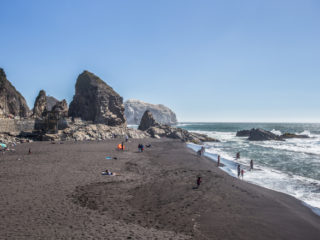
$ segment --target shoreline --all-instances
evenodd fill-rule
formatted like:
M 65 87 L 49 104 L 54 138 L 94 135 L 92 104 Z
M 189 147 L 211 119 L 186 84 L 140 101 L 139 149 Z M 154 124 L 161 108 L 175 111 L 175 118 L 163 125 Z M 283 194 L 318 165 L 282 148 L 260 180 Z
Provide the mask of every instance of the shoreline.
M 297 197 L 287 192 L 283 191 L 270 187 L 263 185 L 263 183 L 247 180 L 245 178 L 241 180 L 258 186 L 288 195 L 293 197 L 300 201 L 302 205 L 306 206 L 312 210 L 312 212 L 318 216 L 320 216 L 320 208 L 312 205 Z M 236 175 L 231 171 L 230 166 L 232 164 L 228 164 L 219 168 L 228 174 L 232 177 L 238 179 Z M 189 148 L 196 152 L 198 150 L 201 148 L 201 145 L 199 145 L 191 143 L 187 143 L 188 148 Z M 218 155 L 217 154 L 206 152 L 205 155 L 205 157 L 207 157 L 211 160 L 216 163 L 218 161 L 217 160 L 214 155 Z M 238 164 L 235 162 L 227 159 L 221 158 L 221 163 L 230 162 L 234 164 Z M 196 148 L 192 147 L 195 146 L 196 146 Z
M 0 176 L 2 183 L 0 187 L 0 217 L 6 221 L 0 221 L 0 235 L 8 239 L 43 238 L 64 239 L 100 239 L 263 239 L 317 239 L 320 233 L 320 218 L 294 198 L 290 196 L 235 179 L 215 166 L 211 159 L 198 156 L 182 142 L 168 139 L 140 139 L 130 140 L 124 153 L 115 149 L 120 140 L 77 142 L 65 142 L 53 144 L 49 142 L 36 142 L 18 145 L 16 151 L 0 157 Z M 137 146 L 140 142 L 153 145 L 142 153 L 137 152 Z M 117 176 L 102 176 L 100 172 L 106 169 L 115 172 Z M 200 174 L 203 180 L 199 189 L 194 189 L 196 178 Z M 27 154 L 29 147 L 33 154 Z M 108 160 L 107 156 L 118 158 Z

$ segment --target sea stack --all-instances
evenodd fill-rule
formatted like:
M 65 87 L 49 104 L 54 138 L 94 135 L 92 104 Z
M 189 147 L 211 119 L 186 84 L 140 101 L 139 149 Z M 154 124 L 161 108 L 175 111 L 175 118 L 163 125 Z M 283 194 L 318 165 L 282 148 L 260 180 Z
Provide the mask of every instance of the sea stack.
M 126 121 L 124 115 L 123 98 L 108 85 L 102 80 L 97 76 L 90 72 L 86 71 L 80 74 L 77 80 L 75 88 L 75 94 L 69 108 L 69 116 L 75 118 L 80 118 L 86 121 L 91 121 L 98 124 L 105 124 L 111 126 L 118 126 L 125 125 Z
M 30 111 L 24 98 L 7 79 L 4 71 L 1 67 L 0 70 L 0 116 L 6 117 L 12 115 L 10 116 L 28 117 L 30 113 Z

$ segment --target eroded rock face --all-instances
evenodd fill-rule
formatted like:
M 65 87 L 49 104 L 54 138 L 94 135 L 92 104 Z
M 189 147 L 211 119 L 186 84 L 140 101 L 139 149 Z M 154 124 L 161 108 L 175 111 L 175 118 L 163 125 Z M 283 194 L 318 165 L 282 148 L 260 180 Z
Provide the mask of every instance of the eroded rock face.
M 48 111 L 51 111 L 54 106 L 59 102 L 59 100 L 51 96 L 46 96 L 46 103 L 47 101 L 46 107 Z
M 75 90 L 75 94 L 69 108 L 69 116 L 76 118 L 80 118 L 87 121 L 91 121 L 94 123 L 98 123 L 105 124 L 111 126 L 116 126 L 125 125 L 126 121 L 124 115 L 124 110 L 123 101 L 122 97 L 103 81 L 98 77 L 92 73 L 85 71 L 81 74 L 80 74 L 77 80 Z
M 53 112 L 57 117 L 59 119 L 68 117 L 68 105 L 65 99 L 61 100 L 63 101 L 59 101 L 52 107 L 51 112 Z
M 128 100 L 124 103 L 125 109 L 125 115 L 128 124 L 133 124 L 138 125 L 140 122 L 145 111 L 148 110 L 151 112 L 154 118 L 158 123 L 163 124 L 172 125 L 177 124 L 177 120 L 176 115 L 172 110 L 165 106 L 161 104 L 154 104 L 146 103 L 138 100 L 130 99 L 132 100 Z
M 172 127 L 168 125 L 165 125 L 157 123 L 153 117 L 152 113 L 151 112 L 147 110 L 144 114 L 141 120 L 141 122 L 138 129 L 144 131 L 146 131 L 151 137 L 156 138 L 166 137 L 175 139 L 179 139 L 185 142 L 191 142 L 195 143 L 200 144 L 203 142 L 218 142 L 218 140 L 209 137 L 203 134 L 193 133 L 188 131 L 184 129 Z
M 0 70 L 0 115 L 4 117 L 11 115 L 14 116 L 27 117 L 30 115 L 30 111 L 24 98 L 7 79 L 4 71 L 1 67 Z
M 47 109 L 47 105 L 46 92 L 44 90 L 40 90 L 40 91 L 35 101 L 33 111 L 33 117 L 40 118 L 42 118 Z
M 140 130 L 144 131 L 150 128 L 150 127 L 159 126 L 159 125 L 155 120 L 152 113 L 148 110 L 146 111 L 145 111 L 140 122 L 140 124 L 138 128 Z

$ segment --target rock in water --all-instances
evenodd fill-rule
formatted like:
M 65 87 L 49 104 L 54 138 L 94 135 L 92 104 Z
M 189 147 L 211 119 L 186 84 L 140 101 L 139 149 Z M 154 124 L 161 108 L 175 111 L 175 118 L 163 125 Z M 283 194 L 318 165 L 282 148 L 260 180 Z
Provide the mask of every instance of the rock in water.
M 300 135 L 289 133 L 285 133 L 280 136 L 280 137 L 284 139 L 297 138 L 311 138 L 307 135 Z
M 241 131 L 237 131 L 236 136 L 239 137 L 249 137 L 250 133 L 250 130 L 239 130 Z
M 126 121 L 124 115 L 124 111 L 123 100 L 121 96 L 117 93 L 101 79 L 92 73 L 85 71 L 80 74 L 77 80 L 75 88 L 75 94 L 69 108 L 69 116 L 74 117 L 72 118 L 79 117 L 83 120 L 90 121 L 94 123 L 99 123 L 108 125 L 112 126 L 116 126 L 125 125 Z
M 193 133 L 188 131 L 184 129 L 171 127 L 172 126 L 160 124 L 155 121 L 151 112 L 147 110 L 144 114 L 142 118 L 138 129 L 144 131 L 146 131 L 150 136 L 155 138 L 166 137 L 175 139 L 179 139 L 185 142 L 192 142 L 197 144 L 201 144 L 203 142 L 218 142 L 218 140 L 209 137 L 203 134 Z
M 0 70 L 0 115 L 4 116 L 13 115 L 13 116 L 28 117 L 30 113 L 30 111 L 24 98 L 7 79 L 4 71 L 1 67 Z
M 163 124 L 172 125 L 177 124 L 177 120 L 176 115 L 172 110 L 165 106 L 161 104 L 156 105 L 154 104 L 146 103 L 138 100 L 130 99 L 132 100 L 127 100 L 124 105 L 125 107 L 125 116 L 127 120 L 128 124 L 139 124 L 145 111 L 148 110 L 151 112 L 154 118 L 158 123 Z
M 257 141 L 274 140 L 280 140 L 278 141 L 284 140 L 281 137 L 268 131 L 261 129 L 252 129 L 251 128 L 250 133 L 248 140 L 253 141 Z

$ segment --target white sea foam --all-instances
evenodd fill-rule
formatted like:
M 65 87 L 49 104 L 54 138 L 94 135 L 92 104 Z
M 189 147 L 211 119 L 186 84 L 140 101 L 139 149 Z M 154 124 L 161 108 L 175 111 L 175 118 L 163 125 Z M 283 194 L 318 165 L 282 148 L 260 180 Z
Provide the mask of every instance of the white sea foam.
M 271 132 L 277 135 L 281 135 L 283 133 L 279 130 L 277 130 L 273 129 L 272 131 L 271 129 Z
M 206 150 L 205 156 L 217 161 L 217 156 L 221 155 L 221 162 L 225 166 L 220 168 L 232 176 L 237 177 L 237 165 L 241 163 L 241 168 L 245 170 L 244 180 L 257 185 L 270 189 L 288 194 L 306 203 L 316 214 L 320 215 L 320 181 L 305 177 L 292 175 L 264 166 L 255 165 L 253 171 L 249 171 L 249 165 L 250 159 L 242 158 L 237 160 L 227 152 L 217 146 L 220 143 L 209 143 L 205 144 Z M 189 143 L 188 146 L 196 151 L 200 149 L 199 145 Z M 228 134 L 222 133 L 223 136 L 228 136 Z M 216 136 L 216 133 L 212 134 Z

